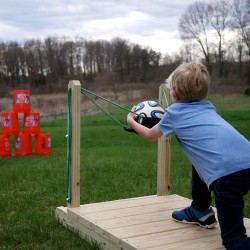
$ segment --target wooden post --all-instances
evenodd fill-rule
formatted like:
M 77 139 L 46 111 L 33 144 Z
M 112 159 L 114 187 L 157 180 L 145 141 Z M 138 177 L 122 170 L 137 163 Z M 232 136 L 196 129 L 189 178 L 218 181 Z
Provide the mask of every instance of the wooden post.
M 80 205 L 80 103 L 81 85 L 79 81 L 71 80 L 68 85 L 68 89 L 71 89 L 71 102 L 72 126 L 72 130 L 71 155 L 71 190 L 71 199 L 69 203 L 68 202 L 68 207 L 79 207 Z
M 170 192 L 170 143 L 171 139 L 170 137 L 166 138 L 167 137 L 163 136 L 162 137 L 158 139 L 158 158 L 157 179 L 157 195 L 160 196 L 168 195 Z M 163 91 L 165 91 L 167 99 L 170 100 L 170 96 L 169 89 L 167 89 L 165 84 L 161 84 L 159 89 L 159 93 L 160 99 L 162 99 L 162 104 L 164 108 L 167 106 L 166 98 L 162 98 Z

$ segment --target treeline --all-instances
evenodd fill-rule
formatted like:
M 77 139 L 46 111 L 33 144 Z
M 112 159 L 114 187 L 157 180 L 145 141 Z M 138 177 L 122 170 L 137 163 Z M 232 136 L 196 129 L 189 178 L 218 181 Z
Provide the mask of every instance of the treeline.
M 250 84 L 250 0 L 214 0 L 210 2 L 198 1 L 188 6 L 179 21 L 179 32 L 184 44 L 176 55 L 164 55 L 149 48 L 144 47 L 121 38 L 115 38 L 111 41 L 100 40 L 96 41 L 88 41 L 83 38 L 71 39 L 63 37 L 49 37 L 43 40 L 30 39 L 21 44 L 14 41 L 5 43 L 0 41 L 0 96 L 16 88 L 26 87 L 38 92 L 54 92 L 65 91 L 69 79 L 77 79 L 88 85 L 102 86 L 109 85 L 115 86 L 125 83 L 161 83 L 176 66 L 183 62 L 194 60 L 199 60 L 206 64 L 210 71 L 215 85 L 224 84 Z
M 102 40 L 94 41 L 87 41 L 83 39 L 71 40 L 64 38 L 53 38 L 49 37 L 43 41 L 31 39 L 25 42 L 22 46 L 16 42 L 0 43 L 0 81 L 2 86 L 7 86 L 14 88 L 29 84 L 29 87 L 49 91 L 61 90 L 67 86 L 67 80 L 72 79 L 84 80 L 87 84 L 99 79 L 100 84 L 104 84 L 111 81 L 115 84 L 143 82 L 151 82 L 158 78 L 157 73 L 159 70 L 161 59 L 161 54 L 156 52 L 149 48 L 143 48 L 139 45 L 130 43 L 126 40 L 119 38 L 114 38 L 111 42 Z

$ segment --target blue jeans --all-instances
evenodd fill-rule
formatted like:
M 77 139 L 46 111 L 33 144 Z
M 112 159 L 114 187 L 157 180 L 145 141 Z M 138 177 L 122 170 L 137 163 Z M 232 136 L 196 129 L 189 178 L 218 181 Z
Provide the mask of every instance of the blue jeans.
M 241 171 L 228 175 L 217 180 L 211 185 L 210 189 L 214 191 L 216 207 L 217 208 L 218 220 L 220 225 L 222 242 L 226 249 L 232 249 L 245 250 L 250 249 L 250 237 L 247 237 L 246 232 L 244 225 L 243 219 L 244 215 L 244 205 L 243 196 L 247 194 L 250 189 L 250 168 L 245 170 Z M 211 194 L 207 187 L 205 189 L 205 184 L 200 178 L 196 172 L 194 168 L 193 169 L 192 178 L 196 178 L 192 182 L 192 195 L 193 200 L 192 204 L 198 209 L 200 208 L 204 209 L 209 207 L 211 203 Z
M 194 167 L 192 165 L 192 206 L 196 208 L 199 211 L 204 211 L 208 209 L 211 205 L 211 192 L 212 191 L 208 190 L 207 186 L 200 178 Z

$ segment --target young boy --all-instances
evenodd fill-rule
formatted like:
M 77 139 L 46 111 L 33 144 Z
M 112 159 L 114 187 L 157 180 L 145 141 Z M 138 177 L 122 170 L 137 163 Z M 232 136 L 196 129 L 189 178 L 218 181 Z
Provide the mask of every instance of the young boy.
M 221 232 L 222 242 L 226 249 L 250 249 L 250 237 L 247 237 L 243 221 L 244 213 L 243 214 L 244 204 L 243 197 L 250 189 L 250 142 L 237 131 L 216 113 L 214 106 L 210 102 L 202 100 L 207 96 L 210 84 L 209 73 L 203 64 L 191 62 L 182 64 L 168 77 L 167 82 L 170 86 L 170 93 L 174 103 L 168 108 L 167 108 L 163 117 L 159 123 L 152 128 L 148 128 L 141 125 L 135 121 L 136 115 L 129 112 L 127 119 L 128 124 L 141 136 L 150 141 L 158 139 L 163 135 L 168 136 L 172 133 L 175 134 L 180 145 L 184 152 L 191 162 L 193 167 L 192 193 L 193 199 L 192 204 L 186 209 L 179 211 L 174 211 L 172 215 L 173 219 L 177 221 L 193 224 L 198 224 L 204 227 L 210 228 L 216 225 L 213 209 L 209 206 L 211 202 L 210 191 L 214 191 L 215 200 Z

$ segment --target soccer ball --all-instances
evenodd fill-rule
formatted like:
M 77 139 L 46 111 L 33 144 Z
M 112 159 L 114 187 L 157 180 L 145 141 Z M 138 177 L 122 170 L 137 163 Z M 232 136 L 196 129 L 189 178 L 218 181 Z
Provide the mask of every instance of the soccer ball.
M 150 128 L 157 124 L 161 119 L 164 113 L 164 109 L 158 102 L 152 101 L 143 101 L 135 106 L 134 112 L 138 115 L 137 120 L 138 123 L 147 127 Z

